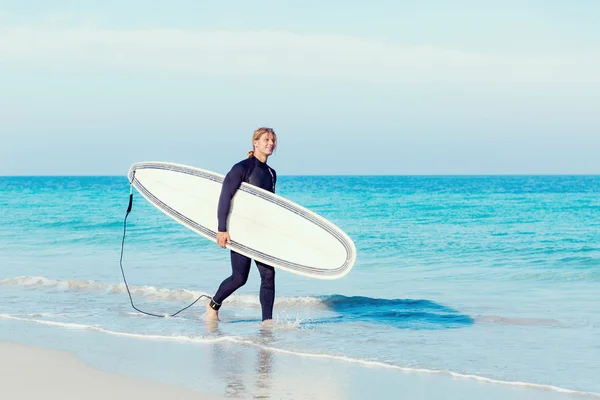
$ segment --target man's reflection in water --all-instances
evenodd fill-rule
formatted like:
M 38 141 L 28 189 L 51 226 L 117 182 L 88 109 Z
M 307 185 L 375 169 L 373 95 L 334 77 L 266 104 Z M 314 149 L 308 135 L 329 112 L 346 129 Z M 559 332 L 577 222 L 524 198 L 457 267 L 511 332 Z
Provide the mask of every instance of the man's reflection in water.
M 224 396 L 234 398 L 245 398 L 249 396 L 253 398 L 271 398 L 273 362 L 272 353 L 261 346 L 270 347 L 274 339 L 271 327 L 261 327 L 259 331 L 258 346 L 244 345 L 226 342 L 219 342 L 212 345 L 212 364 L 211 369 L 213 377 L 222 381 L 224 385 Z M 218 322 L 207 323 L 207 328 L 216 337 L 224 336 L 218 327 Z M 255 355 L 254 370 L 245 370 L 245 358 L 249 355 Z M 256 391 L 256 393 L 249 393 L 249 391 Z
M 271 388 L 271 384 L 273 364 L 272 352 L 259 347 L 257 350 L 256 373 L 257 379 L 256 386 L 257 392 L 254 398 L 270 398 Z M 262 346 L 269 347 L 273 341 L 273 334 L 272 329 L 263 327 L 260 330 L 260 345 Z

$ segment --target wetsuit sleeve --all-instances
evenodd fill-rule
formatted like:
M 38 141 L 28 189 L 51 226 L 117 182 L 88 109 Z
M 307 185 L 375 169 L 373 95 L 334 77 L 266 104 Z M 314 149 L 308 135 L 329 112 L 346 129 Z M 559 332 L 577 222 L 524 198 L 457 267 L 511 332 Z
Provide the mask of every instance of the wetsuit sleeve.
M 231 201 L 235 193 L 242 183 L 244 176 L 244 169 L 242 165 L 236 164 L 225 177 L 224 180 L 219 198 L 217 214 L 218 220 L 218 231 L 223 232 L 227 232 L 227 218 L 230 211 Z

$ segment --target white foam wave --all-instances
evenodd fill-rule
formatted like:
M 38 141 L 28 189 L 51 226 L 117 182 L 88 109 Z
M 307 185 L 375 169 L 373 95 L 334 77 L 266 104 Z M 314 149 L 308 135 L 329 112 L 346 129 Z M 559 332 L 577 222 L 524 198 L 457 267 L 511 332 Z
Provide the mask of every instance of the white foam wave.
M 341 355 L 302 352 L 267 346 L 249 340 L 231 336 L 224 336 L 211 338 L 205 337 L 193 337 L 181 335 L 174 336 L 145 334 L 138 334 L 126 332 L 112 331 L 98 326 L 24 318 L 6 314 L 0 314 L 0 318 L 10 320 L 16 320 L 73 329 L 91 330 L 117 336 L 148 340 L 157 340 L 209 344 L 224 342 L 228 342 L 260 349 L 265 351 L 302 357 L 334 360 L 353 364 L 397 370 L 409 373 L 422 373 L 442 375 L 454 378 L 515 387 L 524 387 L 534 389 L 552 391 L 566 394 L 600 399 L 600 394 L 596 393 L 580 391 L 549 385 L 518 381 L 506 381 L 477 375 L 460 373 L 451 371 L 420 368 L 404 367 L 380 361 L 359 359 Z
M 99 291 L 111 294 L 119 294 L 126 293 L 127 289 L 124 283 L 114 284 L 88 280 L 57 280 L 40 277 L 21 276 L 17 277 L 0 279 L 0 285 L 9 285 L 29 287 L 42 287 L 63 290 L 86 291 Z M 129 285 L 129 289 L 132 295 L 146 298 L 150 300 L 163 301 L 193 301 L 202 295 L 207 296 L 211 296 L 205 292 L 183 289 L 158 288 L 153 286 L 141 286 Z M 298 306 L 304 306 L 324 307 L 321 301 L 314 297 L 305 296 L 307 297 L 280 297 L 275 299 L 275 305 L 280 305 L 289 307 Z M 234 295 L 227 299 L 228 304 L 239 304 L 260 307 L 259 296 L 243 295 Z
M 62 322 L 47 320 L 41 320 L 30 318 L 24 318 L 6 314 L 0 314 L 0 318 L 9 320 L 13 320 L 36 323 L 46 325 L 72 329 L 87 330 L 94 331 L 117 336 L 141 339 L 150 340 L 157 340 L 183 342 L 202 343 L 215 343 L 225 341 L 227 341 L 230 337 L 225 336 L 216 338 L 192 337 L 180 335 L 174 336 L 162 335 L 140 334 L 125 332 L 114 331 L 106 329 L 96 325 L 78 324 L 74 323 Z
M 44 318 L 50 318 L 55 317 L 66 316 L 69 314 L 53 313 L 31 313 L 27 314 L 14 314 L 12 315 L 16 317 L 21 316 L 27 317 Z

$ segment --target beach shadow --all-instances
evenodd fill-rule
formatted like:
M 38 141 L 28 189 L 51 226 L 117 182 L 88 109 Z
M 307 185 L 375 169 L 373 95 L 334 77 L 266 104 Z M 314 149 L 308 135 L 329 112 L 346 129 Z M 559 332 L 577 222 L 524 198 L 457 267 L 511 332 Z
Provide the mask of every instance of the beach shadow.
M 389 326 L 404 329 L 449 329 L 466 327 L 474 324 L 474 319 L 454 309 L 432 301 L 417 299 L 385 299 L 356 296 L 331 295 L 320 300 L 329 309 L 339 315 L 326 318 L 321 318 L 315 323 L 336 323 L 359 322 Z

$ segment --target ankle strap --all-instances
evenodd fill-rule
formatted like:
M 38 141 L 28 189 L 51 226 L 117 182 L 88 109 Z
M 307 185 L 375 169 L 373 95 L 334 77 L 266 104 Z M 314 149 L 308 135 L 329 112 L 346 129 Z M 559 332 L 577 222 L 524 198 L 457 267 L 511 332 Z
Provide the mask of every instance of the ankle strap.
M 221 305 L 220 303 L 216 303 L 212 298 L 209 304 L 210 307 L 215 310 L 220 310 L 218 309 L 222 306 Z

